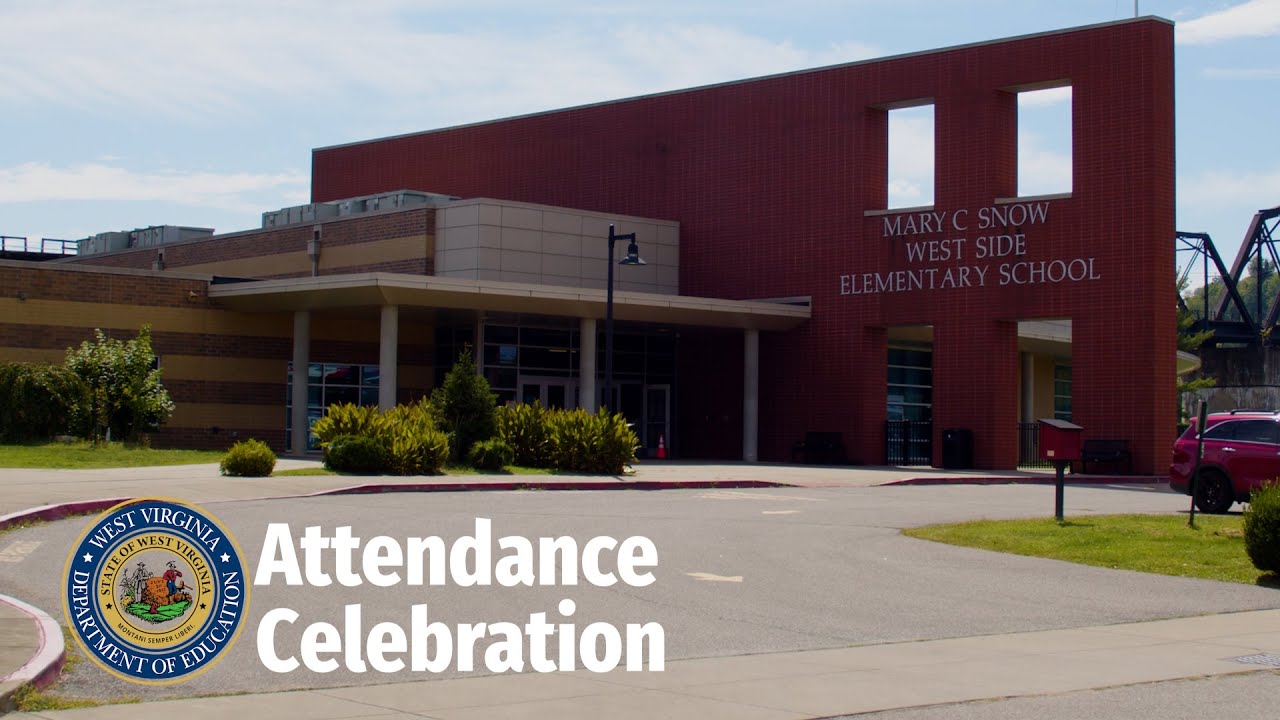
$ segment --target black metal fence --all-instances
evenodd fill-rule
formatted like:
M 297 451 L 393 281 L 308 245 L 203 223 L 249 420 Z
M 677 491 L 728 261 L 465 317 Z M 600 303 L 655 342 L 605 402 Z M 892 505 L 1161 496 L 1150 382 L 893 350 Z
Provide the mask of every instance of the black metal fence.
M 1053 468 L 1052 462 L 1041 458 L 1039 448 L 1039 423 L 1018 423 L 1019 452 L 1018 467 Z
M 885 465 L 932 465 L 932 421 L 885 421 Z

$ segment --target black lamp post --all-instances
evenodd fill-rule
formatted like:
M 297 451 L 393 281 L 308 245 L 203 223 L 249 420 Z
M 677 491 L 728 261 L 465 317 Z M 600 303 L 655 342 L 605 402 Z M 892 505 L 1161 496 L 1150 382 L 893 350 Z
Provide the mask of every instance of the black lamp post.
M 612 392 L 613 388 L 613 314 L 614 292 L 614 247 L 617 240 L 629 240 L 626 256 L 619 261 L 618 265 L 646 265 L 645 261 L 639 257 L 635 233 L 615 235 L 614 224 L 609 224 L 607 285 L 605 374 L 604 393 L 607 407 L 616 412 L 617 408 L 613 407 L 614 399 Z

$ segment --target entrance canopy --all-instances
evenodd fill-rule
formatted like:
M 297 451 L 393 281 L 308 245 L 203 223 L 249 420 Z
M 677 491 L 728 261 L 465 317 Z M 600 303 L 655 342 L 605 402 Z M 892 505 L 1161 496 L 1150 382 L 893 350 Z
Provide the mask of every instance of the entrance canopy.
M 273 312 L 383 306 L 444 308 L 600 319 L 606 316 L 605 290 L 401 274 L 372 273 L 251 281 L 215 281 L 208 294 L 216 305 L 241 312 Z M 614 295 L 614 317 L 620 321 L 777 331 L 789 330 L 810 319 L 810 305 L 791 298 L 788 303 L 732 300 L 618 291 Z

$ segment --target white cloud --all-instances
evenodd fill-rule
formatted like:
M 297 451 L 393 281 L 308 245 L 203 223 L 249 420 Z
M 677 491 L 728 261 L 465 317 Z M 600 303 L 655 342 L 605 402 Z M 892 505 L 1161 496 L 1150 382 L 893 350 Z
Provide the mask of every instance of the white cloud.
M 1280 79 L 1280 67 L 1274 68 L 1229 68 L 1207 67 L 1202 70 L 1200 74 L 1205 77 L 1231 79 L 1257 80 Z
M 1018 102 L 1020 107 L 1045 107 L 1071 101 L 1073 96 L 1072 86 L 1067 86 L 1040 90 L 1018 92 Z
M 418 22 L 410 13 L 433 12 L 443 17 L 472 10 L 457 3 L 434 3 L 435 9 L 408 2 L 345 3 L 334 0 L 262 2 L 233 0 L 210 4 L 169 3 L 161 7 L 137 0 L 105 4 L 88 0 L 49 0 L 10 6 L 0 24 L 0 46 L 5 47 L 5 62 L 0 65 L 0 101 L 10 106 L 53 103 L 98 113 L 140 113 L 209 120 L 288 105 L 322 109 L 372 95 L 392 112 L 430 108 L 445 122 L 462 122 L 861 59 L 876 54 L 873 47 L 852 42 L 817 51 L 725 28 L 698 23 L 627 24 L 593 33 L 569 18 L 535 32 L 512 35 L 485 30 L 486 24 Z
M 907 207 L 933 204 L 934 200 L 934 169 L 935 159 L 933 106 L 893 111 L 889 112 L 888 141 L 889 174 L 888 207 Z
M 1180 44 L 1207 44 L 1239 38 L 1264 37 L 1280 34 L 1280 0 L 1249 0 L 1243 3 L 1178 24 L 1175 37 Z
M 164 202 L 239 212 L 260 212 L 264 210 L 245 196 L 251 193 L 273 195 L 305 202 L 309 176 L 300 172 L 269 174 L 158 171 L 143 172 L 101 163 L 92 163 L 69 167 L 55 167 L 47 163 L 32 162 L 0 169 L 0 204 L 51 201 L 72 201 L 95 200 Z
M 1253 210 L 1274 207 L 1280 203 L 1280 171 L 1253 171 L 1209 170 L 1193 176 L 1179 176 L 1178 181 L 1178 205 L 1180 210 L 1184 208 L 1219 208 L 1223 206 L 1247 207 Z

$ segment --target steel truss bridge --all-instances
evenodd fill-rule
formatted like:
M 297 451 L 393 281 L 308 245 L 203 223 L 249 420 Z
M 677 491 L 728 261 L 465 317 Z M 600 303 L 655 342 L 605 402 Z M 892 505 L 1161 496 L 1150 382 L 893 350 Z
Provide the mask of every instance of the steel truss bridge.
M 1205 291 L 1199 307 L 1188 307 L 1180 293 L 1177 301 L 1180 307 L 1198 314 L 1200 320 L 1189 330 L 1193 333 L 1211 329 L 1214 333 L 1204 346 L 1229 346 L 1266 344 L 1280 346 L 1280 333 L 1272 332 L 1280 321 L 1280 285 L 1268 295 L 1263 283 L 1265 264 L 1270 263 L 1270 273 L 1280 272 L 1280 251 L 1276 248 L 1280 240 L 1280 206 L 1258 211 L 1254 216 L 1233 264 L 1229 269 L 1207 233 L 1177 232 L 1176 237 L 1179 258 L 1192 254 L 1180 273 L 1178 287 L 1183 287 L 1198 268 Z M 1242 281 L 1251 263 L 1256 278 L 1248 301 L 1241 292 Z M 1214 281 L 1221 283 L 1224 292 L 1211 299 L 1208 289 Z

